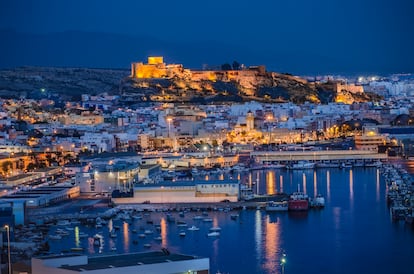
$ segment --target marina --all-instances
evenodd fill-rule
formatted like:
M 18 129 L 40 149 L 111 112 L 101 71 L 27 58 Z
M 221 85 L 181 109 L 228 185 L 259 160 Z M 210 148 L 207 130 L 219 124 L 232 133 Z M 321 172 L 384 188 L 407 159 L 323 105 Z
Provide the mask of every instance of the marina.
M 101 218 L 78 219 L 68 215 L 66 219 L 49 221 L 42 225 L 32 226 L 37 229 L 44 228 L 42 234 L 37 236 L 40 243 L 47 238 L 51 253 L 74 252 L 93 255 L 136 252 L 166 248 L 174 252 L 187 253 L 210 257 L 212 274 L 218 271 L 229 273 L 271 273 L 280 268 L 279 262 L 285 253 L 288 261 L 285 270 L 291 272 L 322 273 L 324 268 L 339 273 L 359 272 L 354 266 L 345 262 L 351 258 L 367 272 L 370 268 L 369 263 L 380 261 L 380 273 L 393 273 L 396 267 L 400 273 L 411 273 L 414 250 L 409 242 L 414 240 L 413 229 L 405 222 L 393 221 L 387 202 L 387 185 L 386 176 L 382 177 L 380 168 L 366 168 L 340 169 L 326 169 L 291 171 L 280 169 L 255 170 L 242 175 L 243 184 L 250 184 L 258 195 L 272 195 L 283 191 L 289 193 L 297 192 L 298 182 L 301 191 L 310 197 L 317 197 L 320 193 L 324 198 L 323 210 L 291 211 L 286 212 L 266 211 L 267 201 L 251 202 L 251 206 L 245 207 L 241 203 L 197 204 L 178 205 L 158 204 L 123 205 L 111 209 L 104 207 L 100 210 L 100 206 L 90 209 L 100 211 Z M 238 243 L 238 250 L 253 250 L 251 261 L 236 262 L 234 256 L 225 256 L 234 251 L 234 242 Z M 323 257 L 329 257 L 333 249 L 338 260 L 319 261 L 307 256 L 308 252 L 316 253 Z M 357 250 L 351 246 L 357 242 L 363 242 L 367 245 Z M 398 256 L 394 256 L 386 250 L 402 249 Z M 391 258 L 396 266 L 391 266 L 387 263 Z M 58 223 L 67 225 L 62 228 Z M 103 226 L 97 227 L 97 221 Z M 59 236 L 58 241 L 52 238 Z M 21 236 L 17 230 L 17 238 Z M 378 242 L 379 237 L 384 240 Z

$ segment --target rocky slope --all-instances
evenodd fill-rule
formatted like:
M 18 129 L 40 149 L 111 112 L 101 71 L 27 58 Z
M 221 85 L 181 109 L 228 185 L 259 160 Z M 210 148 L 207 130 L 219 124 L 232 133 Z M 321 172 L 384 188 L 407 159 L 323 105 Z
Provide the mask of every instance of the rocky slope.
M 0 71 L 0 96 L 4 98 L 30 98 L 49 97 L 53 94 L 63 100 L 79 100 L 81 94 L 100 94 L 104 93 L 121 95 L 121 101 L 128 102 L 196 102 L 201 103 L 237 101 L 239 102 L 253 100 L 265 102 L 283 102 L 290 101 L 300 104 L 307 101 L 315 103 L 326 103 L 334 101 L 351 102 L 363 102 L 381 99 L 371 94 L 354 94 L 345 92 L 339 93 L 334 92 L 334 83 L 318 83 L 308 82 L 304 79 L 292 75 L 269 72 L 246 78 L 239 81 L 193 81 L 189 79 L 174 78 L 170 79 L 130 79 L 128 70 L 68 68 L 23 67 Z

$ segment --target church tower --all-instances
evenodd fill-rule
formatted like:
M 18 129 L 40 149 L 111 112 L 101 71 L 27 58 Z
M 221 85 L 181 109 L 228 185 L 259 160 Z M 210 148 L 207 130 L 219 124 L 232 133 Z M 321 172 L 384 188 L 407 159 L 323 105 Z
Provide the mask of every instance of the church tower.
M 246 118 L 246 122 L 247 130 L 253 130 L 254 128 L 254 115 L 250 109 L 247 113 Z

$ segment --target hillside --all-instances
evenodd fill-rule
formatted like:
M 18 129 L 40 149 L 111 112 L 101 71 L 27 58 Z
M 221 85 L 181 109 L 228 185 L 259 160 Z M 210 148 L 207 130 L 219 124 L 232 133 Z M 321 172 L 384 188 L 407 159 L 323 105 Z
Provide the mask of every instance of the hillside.
M 177 77 L 169 79 L 132 79 L 127 76 L 131 73 L 127 70 L 72 68 L 26 67 L 0 71 L 0 97 L 5 98 L 40 98 L 56 96 L 63 100 L 80 100 L 80 94 L 97 94 L 104 93 L 120 95 L 122 101 L 127 103 L 142 102 L 189 102 L 200 103 L 223 102 L 238 102 L 254 100 L 265 102 L 285 102 L 289 101 L 300 104 L 306 101 L 323 104 L 337 100 L 338 95 L 334 90 L 332 83 L 316 83 L 308 82 L 304 79 L 296 76 L 271 72 L 263 73 L 237 81 L 210 81 L 206 80 L 200 81 Z M 368 94 L 354 94 L 344 91 L 340 98 L 344 102 L 363 102 L 380 99 L 379 97 Z

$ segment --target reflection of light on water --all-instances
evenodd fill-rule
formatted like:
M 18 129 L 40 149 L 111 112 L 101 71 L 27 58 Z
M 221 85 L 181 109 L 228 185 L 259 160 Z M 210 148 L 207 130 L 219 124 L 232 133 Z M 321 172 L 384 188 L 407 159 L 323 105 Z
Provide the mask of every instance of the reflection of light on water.
M 218 176 L 218 180 L 224 180 L 224 174 L 222 173 Z
M 258 262 L 261 261 L 262 253 L 262 228 L 261 224 L 262 224 L 261 216 L 261 212 L 258 210 L 256 210 L 255 215 L 255 242 L 256 246 L 257 260 Z
M 317 175 L 315 170 L 314 173 L 314 177 L 313 175 L 314 183 L 313 181 L 314 185 L 314 194 L 316 197 L 317 193 Z
M 264 248 L 265 254 L 265 262 L 263 266 L 267 273 L 273 273 L 278 267 L 280 259 L 279 260 L 280 240 L 280 222 L 275 222 L 271 223 L 268 217 L 265 223 L 265 244 Z
M 94 239 L 93 237 L 89 237 L 88 240 L 88 252 L 89 254 L 93 254 L 95 253 L 94 248 Z
M 307 192 L 306 179 L 306 175 L 307 174 L 303 173 L 303 191 L 306 195 Z
M 213 246 L 213 251 L 214 257 L 217 257 L 218 255 L 218 248 L 219 250 L 218 243 L 218 239 L 214 239 Z M 218 222 L 217 215 L 214 215 L 212 224 L 214 228 L 215 227 L 219 227 Z
M 109 231 L 112 231 L 113 229 L 113 222 L 111 218 L 108 222 L 108 227 Z
M 350 195 L 350 199 L 352 205 L 353 202 L 353 198 L 354 194 L 353 189 L 353 175 L 352 168 L 349 173 L 349 179 Z
M 124 250 L 125 252 L 129 252 L 129 224 L 126 222 L 124 222 L 123 225 L 123 229 L 124 245 Z
M 280 192 L 283 193 L 283 177 L 284 176 L 280 175 L 279 184 L 280 182 Z
M 275 194 L 275 171 L 273 170 L 269 170 L 266 174 L 266 192 L 268 195 L 272 195 Z
M 379 201 L 380 197 L 380 172 L 378 168 L 376 171 L 376 200 Z
M 330 196 L 330 173 L 328 169 L 326 175 L 327 179 L 326 177 L 327 185 L 327 197 L 329 200 Z
M 209 181 L 207 180 L 209 180 L 209 175 L 205 175 L 205 180 Z
M 338 230 L 340 227 L 341 214 L 340 207 L 334 207 L 333 210 L 333 216 L 335 227 Z
M 160 222 L 160 226 L 161 232 L 160 230 L 163 245 L 166 246 L 168 246 L 167 229 L 166 221 L 165 218 L 161 218 Z
M 239 172 L 237 175 L 237 180 L 240 180 L 241 178 L 241 174 Z
M 77 225 L 74 230 L 75 236 L 75 246 L 78 247 L 80 246 L 80 241 L 79 232 L 79 228 Z

